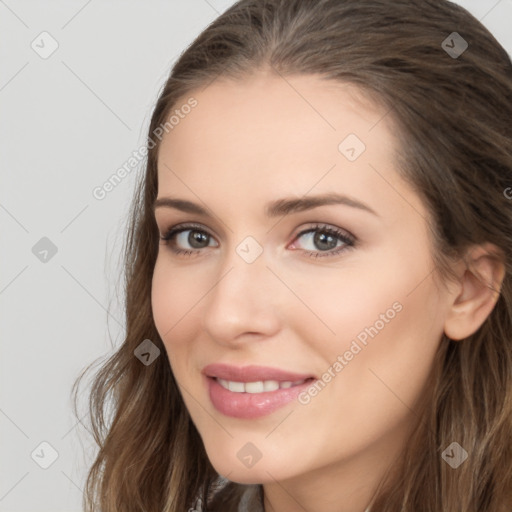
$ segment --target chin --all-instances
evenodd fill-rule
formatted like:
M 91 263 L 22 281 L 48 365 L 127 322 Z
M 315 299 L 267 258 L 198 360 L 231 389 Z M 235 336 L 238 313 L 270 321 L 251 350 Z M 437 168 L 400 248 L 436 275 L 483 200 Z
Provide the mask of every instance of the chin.
M 226 457 L 226 453 L 216 453 L 215 456 L 207 455 L 216 472 L 231 481 L 242 484 L 259 484 L 274 481 L 278 475 L 281 479 L 281 474 L 282 468 L 270 465 L 264 461 L 264 457 L 255 462 L 248 460 L 244 461 L 241 454 L 241 461 L 236 455 L 231 457 Z

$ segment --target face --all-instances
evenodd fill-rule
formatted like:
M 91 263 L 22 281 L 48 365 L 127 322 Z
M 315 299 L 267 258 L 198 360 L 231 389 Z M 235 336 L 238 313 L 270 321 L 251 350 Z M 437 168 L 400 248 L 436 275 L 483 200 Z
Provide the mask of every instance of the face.
M 389 461 L 402 446 L 416 416 L 411 412 L 422 394 L 442 332 L 448 298 L 434 280 L 432 251 L 427 228 L 428 213 L 416 193 L 399 177 L 392 153 L 398 144 L 385 110 L 363 98 L 354 87 L 306 76 L 283 79 L 263 73 L 241 82 L 217 81 L 194 95 L 198 105 L 164 136 L 158 159 L 158 204 L 155 215 L 161 239 L 151 288 L 154 320 L 189 413 L 200 434 L 212 464 L 220 474 L 240 483 L 290 482 L 344 471 L 369 472 Z

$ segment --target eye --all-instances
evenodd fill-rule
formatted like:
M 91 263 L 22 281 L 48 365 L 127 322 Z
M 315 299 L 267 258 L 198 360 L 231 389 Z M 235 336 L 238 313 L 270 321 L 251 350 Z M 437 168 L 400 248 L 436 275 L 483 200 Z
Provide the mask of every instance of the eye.
M 296 245 L 296 241 L 301 239 L 303 240 L 302 247 L 307 255 L 311 257 L 326 257 L 338 255 L 343 251 L 354 247 L 356 240 L 354 236 L 337 228 L 325 225 L 316 225 L 299 233 L 293 242 L 292 247 Z
M 200 250 L 210 246 L 218 247 L 218 244 L 211 244 L 210 242 L 214 241 L 212 236 L 198 225 L 179 225 L 168 230 L 165 235 L 161 236 L 160 238 L 165 244 L 169 245 L 171 249 L 174 253 L 187 256 L 191 256 L 193 254 L 197 254 Z
M 332 226 L 317 224 L 302 231 L 296 236 L 292 244 L 288 247 L 294 249 L 301 248 L 308 257 L 322 257 L 335 256 L 346 250 L 354 247 L 356 239 L 353 235 Z M 200 255 L 202 249 L 209 247 L 219 247 L 212 235 L 200 225 L 192 225 L 180 225 L 172 227 L 160 238 L 165 245 L 169 245 L 173 253 L 187 257 Z M 302 239 L 303 243 L 296 242 Z

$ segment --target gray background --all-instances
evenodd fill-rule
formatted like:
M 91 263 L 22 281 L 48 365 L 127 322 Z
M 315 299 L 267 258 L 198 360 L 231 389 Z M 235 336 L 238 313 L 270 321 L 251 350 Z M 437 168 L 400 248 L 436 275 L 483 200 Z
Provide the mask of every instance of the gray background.
M 71 410 L 70 389 L 76 377 L 88 363 L 111 352 L 122 341 L 123 301 L 121 294 L 119 257 L 126 218 L 136 176 L 144 169 L 139 164 L 101 201 L 92 195 L 143 144 L 153 105 L 174 60 L 202 29 L 234 2 L 230 0 L 145 1 L 140 0 L 38 1 L 0 0 L 0 153 L 1 157 L 0 218 L 2 230 L 2 263 L 0 267 L 0 300 L 2 328 L 0 364 L 0 512 L 80 511 L 85 474 L 95 452 L 91 435 Z M 512 55 L 512 0 L 462 0 L 458 2 L 483 22 Z M 58 48 L 49 56 L 45 55 L 57 44 Z

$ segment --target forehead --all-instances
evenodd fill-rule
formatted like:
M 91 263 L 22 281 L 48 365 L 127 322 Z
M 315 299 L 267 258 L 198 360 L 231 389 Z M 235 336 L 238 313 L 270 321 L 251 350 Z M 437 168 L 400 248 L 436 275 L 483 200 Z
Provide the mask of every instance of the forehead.
M 244 202 L 294 195 L 301 196 L 315 189 L 319 193 L 333 191 L 351 194 L 369 202 L 397 201 L 397 190 L 404 186 L 395 170 L 394 152 L 398 144 L 391 117 L 384 107 L 370 100 L 355 86 L 310 76 L 284 77 L 266 74 L 258 74 L 240 81 L 218 80 L 182 99 L 173 108 L 173 113 L 192 96 L 198 102 L 163 138 L 158 157 L 159 196 L 178 193 L 189 198 L 222 193 L 224 201 L 239 201 L 237 207 L 243 206 Z
M 260 73 L 239 81 L 218 79 L 204 89 L 195 91 L 193 95 L 198 105 L 181 119 L 164 138 L 160 153 L 166 153 L 165 146 L 172 145 L 172 158 L 192 160 L 208 158 L 217 158 L 221 156 L 225 160 L 241 158 L 249 160 L 253 157 L 263 160 L 277 157 L 293 160 L 300 153 L 301 157 L 318 161 L 322 154 L 339 156 L 338 143 L 350 133 L 355 133 L 366 144 L 374 143 L 384 135 L 389 139 L 392 132 L 386 133 L 386 110 L 366 98 L 359 89 L 350 84 L 328 81 L 315 76 L 283 77 L 265 73 Z M 187 102 L 187 98 L 183 98 L 176 103 L 175 108 Z M 380 124 L 380 130 L 375 130 L 376 124 Z M 386 140 L 386 146 L 390 147 L 390 140 Z

